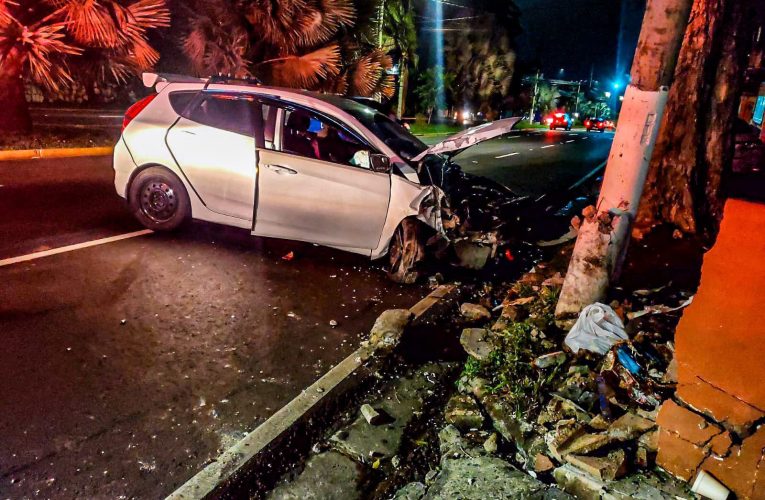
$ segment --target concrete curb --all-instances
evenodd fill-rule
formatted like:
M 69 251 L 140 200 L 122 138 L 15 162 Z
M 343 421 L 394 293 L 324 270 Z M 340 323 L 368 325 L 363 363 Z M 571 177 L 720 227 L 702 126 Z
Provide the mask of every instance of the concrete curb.
M 231 479 L 264 449 L 297 422 L 308 412 L 374 355 L 375 349 L 362 346 L 332 368 L 324 375 L 274 414 L 262 424 L 229 449 L 225 451 L 214 461 L 208 465 L 166 498 L 166 500 L 180 500 L 203 499 L 213 495 L 222 485 Z M 409 309 L 416 319 L 421 316 L 430 308 L 441 301 L 455 289 L 455 285 L 441 285 Z
M 85 156 L 104 156 L 113 154 L 113 147 L 109 146 L 103 147 L 94 147 L 62 148 L 31 149 L 23 150 L 0 150 L 0 161 L 40 159 L 49 158 L 84 157 Z

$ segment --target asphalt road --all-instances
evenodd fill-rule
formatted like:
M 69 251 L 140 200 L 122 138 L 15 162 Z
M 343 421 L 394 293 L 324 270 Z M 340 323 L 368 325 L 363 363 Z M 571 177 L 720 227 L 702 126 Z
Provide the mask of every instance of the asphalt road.
M 357 256 L 312 245 L 250 237 L 249 232 L 196 223 L 183 232 L 170 235 L 152 234 L 0 267 L 0 380 L 4 381 L 0 401 L 0 498 L 36 496 L 63 498 L 159 497 L 174 490 L 217 454 L 258 425 L 354 349 L 379 313 L 390 307 L 410 307 L 427 292 L 421 287 L 401 287 L 389 283 L 379 265 Z M 0 259 L 134 231 L 138 228 L 113 191 L 109 157 L 0 163 Z M 294 261 L 281 259 L 292 250 Z
M 263 421 L 353 350 L 379 313 L 390 307 L 409 307 L 427 292 L 422 286 L 402 287 L 389 283 L 379 265 L 359 256 L 307 244 L 251 237 L 247 231 L 197 223 L 176 234 L 149 234 L 5 266 L 2 259 L 128 233 L 140 229 L 113 191 L 110 157 L 0 163 L 0 333 L 4 342 L 0 357 L 0 379 L 3 383 L 0 401 L 0 497 L 111 498 L 156 498 L 171 492 L 221 451 Z M 458 157 L 467 170 L 487 173 L 499 180 L 519 179 L 526 190 L 566 184 L 590 171 L 606 157 L 611 138 L 544 132 L 497 139 Z M 281 259 L 292 250 L 294 260 Z M 527 175 L 512 172 L 524 168 Z
M 613 138 L 613 133 L 588 133 L 584 131 L 559 131 L 539 130 L 515 132 L 477 145 L 456 156 L 455 160 L 466 172 L 489 178 L 508 187 L 518 194 L 537 196 L 553 190 L 558 191 L 567 189 L 587 175 L 607 158 Z

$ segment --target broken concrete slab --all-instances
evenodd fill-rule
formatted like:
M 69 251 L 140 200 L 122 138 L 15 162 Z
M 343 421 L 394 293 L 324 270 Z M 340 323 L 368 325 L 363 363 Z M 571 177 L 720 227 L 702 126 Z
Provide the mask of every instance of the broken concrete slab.
M 460 338 L 460 343 L 467 353 L 480 361 L 486 360 L 496 348 L 491 331 L 481 328 L 467 328 L 462 331 Z
M 605 483 L 579 469 L 569 464 L 565 464 L 552 472 L 558 486 L 566 492 L 574 496 L 580 500 L 600 500 L 605 490 Z
M 653 430 L 642 435 L 638 440 L 638 444 L 645 449 L 650 452 L 655 453 L 658 449 L 659 430 Z
M 433 391 L 451 372 L 451 365 L 433 363 L 424 366 L 410 374 L 399 378 L 394 385 L 390 385 L 379 397 L 369 403 L 392 419 L 389 423 L 378 425 L 371 425 L 361 414 L 348 426 L 334 434 L 330 439 L 331 447 L 363 463 L 370 464 L 378 458 L 389 459 L 398 453 L 405 428 L 422 409 L 426 400 Z
M 518 470 L 508 463 L 498 458 L 489 456 L 477 456 L 443 461 L 441 470 L 423 498 L 449 500 L 458 498 L 479 500 L 492 499 L 530 498 L 541 494 L 546 488 L 545 484 Z
M 703 447 L 682 439 L 678 434 L 669 431 L 661 427 L 659 431 L 658 446 L 657 465 L 683 480 L 688 481 L 694 476 L 697 470 L 707 455 L 707 450 Z
M 602 481 L 611 481 L 624 475 L 627 469 L 626 460 L 626 456 L 624 450 L 621 449 L 610 452 L 606 457 L 593 457 L 577 455 L 566 455 L 566 462 Z
M 633 440 L 648 431 L 656 427 L 656 423 L 650 420 L 641 417 L 629 411 L 609 425 L 608 432 L 609 436 L 616 440 L 623 441 Z
M 564 457 L 569 454 L 588 454 L 598 450 L 608 445 L 614 441 L 608 434 L 593 434 L 587 433 L 574 438 L 568 442 L 561 448 L 558 449 L 558 453 Z
M 471 395 L 458 394 L 451 397 L 447 404 L 444 415 L 446 422 L 453 425 L 464 432 L 473 429 L 478 429 L 482 427 L 485 419 L 476 401 Z
M 370 332 L 369 339 L 364 343 L 384 354 L 391 351 L 398 345 L 405 329 L 413 319 L 414 315 L 409 309 L 391 309 L 383 312 L 376 320 Z
M 472 322 L 485 321 L 491 319 L 491 314 L 487 308 L 479 304 L 469 303 L 464 303 L 460 305 L 460 314 L 467 320 Z
M 676 395 L 679 399 L 716 421 L 725 423 L 740 436 L 745 437 L 755 422 L 765 418 L 765 412 L 745 402 L 731 394 L 723 391 L 701 380 L 697 380 L 694 384 L 679 384 Z
M 361 485 L 363 478 L 363 474 L 361 466 L 351 459 L 337 452 L 331 451 L 309 457 L 302 473 L 295 479 L 289 483 L 280 485 L 269 493 L 268 498 L 272 500 L 292 500 L 337 498 L 350 499 L 361 498 Z

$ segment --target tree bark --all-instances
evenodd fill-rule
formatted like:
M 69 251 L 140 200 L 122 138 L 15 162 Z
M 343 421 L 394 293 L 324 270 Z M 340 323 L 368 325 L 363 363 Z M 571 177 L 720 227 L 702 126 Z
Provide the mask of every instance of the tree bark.
M 636 224 L 636 236 L 661 223 L 671 223 L 686 234 L 700 234 L 710 242 L 716 234 L 722 213 L 721 180 L 732 160 L 733 146 L 733 125 L 740 95 L 748 43 L 751 39 L 751 0 L 695 0 L 679 57 L 659 135 L 649 168 L 644 194 L 641 201 Z
M 27 102 L 25 98 L 24 83 L 22 77 L 22 58 L 18 49 L 14 48 L 8 54 L 0 66 L 0 110 L 0 133 L 27 133 L 31 132 L 32 125 Z
M 398 97 L 397 110 L 397 115 L 399 119 L 402 119 L 404 115 L 408 82 L 408 63 L 407 59 L 402 57 L 400 65 Z

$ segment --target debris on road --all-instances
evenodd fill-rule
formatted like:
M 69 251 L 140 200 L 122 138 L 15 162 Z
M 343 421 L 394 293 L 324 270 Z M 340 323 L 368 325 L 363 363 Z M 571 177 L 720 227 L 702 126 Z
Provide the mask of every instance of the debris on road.
M 282 260 L 287 261 L 292 261 L 295 257 L 295 255 L 293 251 L 291 251 L 281 257 Z

